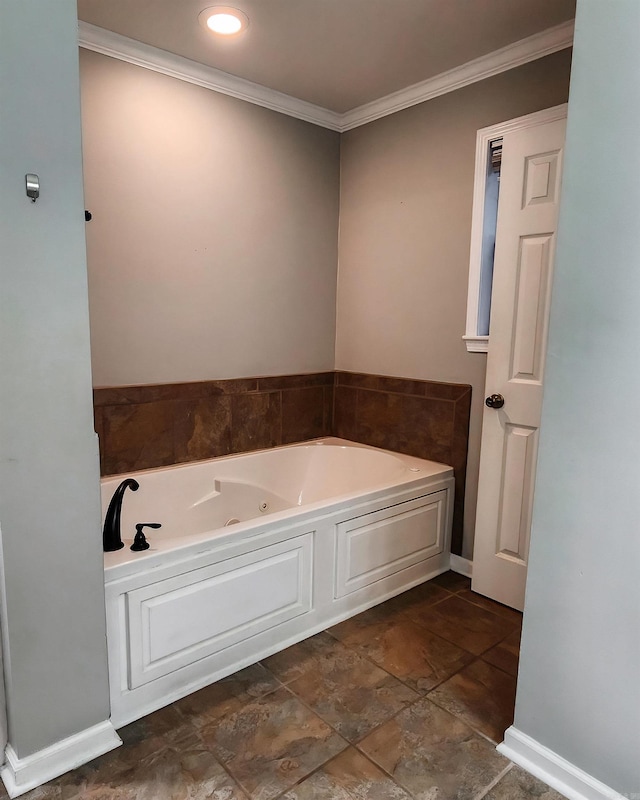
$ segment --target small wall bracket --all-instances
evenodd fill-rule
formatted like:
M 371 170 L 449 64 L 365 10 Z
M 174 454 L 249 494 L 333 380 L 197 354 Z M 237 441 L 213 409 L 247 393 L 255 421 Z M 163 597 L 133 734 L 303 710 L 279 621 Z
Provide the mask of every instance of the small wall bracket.
M 40 190 L 39 175 L 30 173 L 25 175 L 26 189 L 27 197 L 31 199 L 35 203 L 39 196 Z

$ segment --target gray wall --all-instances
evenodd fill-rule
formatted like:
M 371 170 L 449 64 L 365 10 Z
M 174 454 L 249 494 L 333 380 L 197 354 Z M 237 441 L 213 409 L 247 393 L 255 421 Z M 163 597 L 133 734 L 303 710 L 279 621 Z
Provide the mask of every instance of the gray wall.
M 515 723 L 516 727 L 628 798 L 640 792 L 640 685 L 637 674 L 640 661 L 640 534 L 640 436 L 638 346 L 640 339 L 640 180 L 640 51 L 638 44 L 640 5 L 636 0 L 579 0 L 563 185 L 531 547 Z
M 54 15 L 47 0 L 3 0 L 0 6 L 0 149 L 12 157 L 0 159 L 0 409 L 0 518 L 3 558 L 3 639 L 10 742 L 21 758 L 109 717 L 97 442 L 93 429 L 83 208 L 76 14 L 75 0 L 58 0 Z M 34 205 L 24 196 L 26 172 L 38 173 L 42 183 L 41 199 Z
M 467 479 L 464 556 L 472 556 L 486 355 L 467 352 L 462 337 L 465 329 L 476 132 L 481 128 L 567 101 L 571 51 L 564 51 L 366 125 L 341 137 L 341 195 L 337 319 L 336 368 L 422 379 L 469 383 L 474 387 Z
M 6 708 L 6 697 L 4 679 L 4 666 L 2 654 L 2 645 L 0 641 L 0 755 L 0 762 L 4 761 L 5 748 L 8 741 L 8 734 Z M 0 626 L 4 624 L 0 614 Z M 1 546 L 1 530 L 0 532 L 0 548 Z
M 94 385 L 144 384 L 339 369 L 472 384 L 474 391 L 467 479 L 464 556 L 472 555 L 486 356 L 467 353 L 462 338 L 465 324 L 476 132 L 479 128 L 567 101 L 571 52 L 564 51 L 338 136 L 309 124 L 91 52 L 81 51 L 86 203 L 95 216 L 87 228 Z M 336 266 L 338 262 L 338 211 L 340 223 L 336 334 Z
M 334 364 L 336 272 L 339 193 L 339 134 L 181 81 L 83 50 L 81 68 L 86 202 L 94 217 L 87 229 L 93 370 L 96 386 L 188 381 L 331 370 Z

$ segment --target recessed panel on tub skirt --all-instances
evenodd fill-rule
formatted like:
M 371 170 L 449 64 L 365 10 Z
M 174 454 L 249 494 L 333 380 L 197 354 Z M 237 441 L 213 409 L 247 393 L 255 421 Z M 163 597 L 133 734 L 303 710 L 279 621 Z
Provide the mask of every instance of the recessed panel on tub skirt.
M 443 551 L 445 536 L 447 491 L 443 490 L 341 523 L 337 526 L 336 570 L 335 599 L 343 597 L 398 572 L 428 559 Z
M 312 567 L 312 532 L 292 539 L 164 580 L 127 593 L 127 611 L 130 635 L 129 689 L 133 689 L 307 612 L 311 609 Z

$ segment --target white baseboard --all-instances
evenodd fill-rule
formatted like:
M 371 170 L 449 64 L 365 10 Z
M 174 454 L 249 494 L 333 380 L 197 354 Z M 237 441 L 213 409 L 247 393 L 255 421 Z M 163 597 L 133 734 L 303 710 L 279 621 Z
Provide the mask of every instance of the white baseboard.
M 516 728 L 512 726 L 505 732 L 504 742 L 496 747 L 500 753 L 563 795 L 571 800 L 623 800 L 623 795 L 604 784 Z
M 122 742 L 110 721 L 106 721 L 71 736 L 24 758 L 19 758 L 10 743 L 5 748 L 5 763 L 0 770 L 0 775 L 10 797 L 14 798 L 75 768 L 119 746 Z
M 455 572 L 463 575 L 467 577 L 472 577 L 472 572 L 473 562 L 458 555 L 451 554 L 450 569 Z

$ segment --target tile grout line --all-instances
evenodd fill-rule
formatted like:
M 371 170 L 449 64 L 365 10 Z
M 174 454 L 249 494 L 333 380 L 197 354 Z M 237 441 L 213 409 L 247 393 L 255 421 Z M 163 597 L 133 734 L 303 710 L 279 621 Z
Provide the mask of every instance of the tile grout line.
M 238 787 L 247 800 L 251 799 L 251 793 L 237 777 L 233 775 L 224 762 L 219 758 L 217 754 L 208 747 L 200 735 L 200 729 L 196 729 L 196 734 L 198 738 L 202 743 L 206 751 L 212 756 L 223 771 L 231 780 L 233 785 Z
M 491 667 L 498 670 L 504 674 L 516 680 L 517 680 L 517 671 L 515 675 L 514 675 L 502 667 L 485 660 L 484 656 L 500 644 L 506 640 L 501 640 L 503 641 L 496 644 L 496 645 L 488 650 L 483 652 L 481 655 L 476 657 L 476 660 L 479 660 Z
M 248 700 L 240 707 L 229 711 L 214 719 L 205 725 L 199 727 L 191 723 L 198 734 L 201 728 L 209 727 L 209 725 L 216 724 L 238 712 L 247 705 L 252 702 L 260 700 L 272 694 L 282 688 L 286 688 L 285 684 L 260 661 L 250 666 L 261 665 L 279 685 L 261 694 L 255 695 L 250 695 Z M 169 705 L 174 707 L 178 714 L 186 720 L 190 722 L 190 718 L 176 705 L 182 700 L 189 696 L 218 683 L 225 678 L 219 680 L 206 685 L 201 689 L 186 695 L 170 704 Z M 239 673 L 231 673 L 232 676 Z M 242 669 L 248 669 L 248 667 Z
M 205 749 L 216 761 L 225 773 L 240 790 L 247 800 L 251 800 L 252 793 L 239 778 L 234 775 L 233 773 L 216 753 L 209 747 L 205 743 L 201 735 L 201 730 L 210 726 L 206 725 L 201 729 L 191 723 L 197 737 Z M 250 697 L 248 701 L 244 705 L 239 708 L 229 712 L 211 721 L 210 725 L 216 725 L 224 719 L 228 718 L 239 712 L 251 702 L 261 700 L 281 689 L 286 687 L 281 684 L 269 691 L 257 696 Z M 279 683 L 278 678 L 260 662 L 256 662 L 262 666 Z M 176 708 L 179 714 L 189 721 L 189 718 L 180 709 Z M 279 794 L 271 800 L 275 800 L 291 788 L 290 788 Z
M 492 611 L 473 599 L 460 598 L 465 600 L 465 601 L 494 615 L 504 619 L 508 619 L 508 617 L 499 613 Z M 522 618 L 523 614 L 515 609 L 511 609 L 508 605 L 503 607 L 509 609 L 515 613 L 520 615 L 519 625 L 522 623 Z M 461 589 L 456 592 L 456 594 L 460 594 L 467 591 L 473 593 L 473 589 Z M 483 595 L 478 595 L 481 597 L 486 597 Z M 492 598 L 485 598 L 490 600 Z M 496 600 L 491 602 L 497 602 Z M 502 606 L 504 604 L 498 604 Z
M 407 618 L 416 624 L 452 644 L 464 650 L 466 650 L 461 645 L 444 635 L 431 630 L 426 624 L 417 619 L 411 619 L 407 614 Z M 490 645 L 479 653 L 471 653 L 478 659 L 494 647 L 503 642 L 519 628 L 517 624 L 513 629 Z M 493 613 L 462 598 L 458 598 L 469 605 L 486 612 L 499 619 L 504 620 L 505 618 Z M 450 597 L 437 601 L 429 606 L 431 608 L 441 604 L 451 599 Z M 459 596 L 456 592 L 452 597 Z M 401 611 L 401 613 L 406 615 L 406 611 Z
M 494 648 L 503 643 L 519 628 L 517 627 L 512 630 L 505 636 L 501 638 L 488 648 L 484 650 L 479 654 L 478 653 L 477 658 L 481 658 Z
M 466 650 L 459 645 L 432 631 L 425 626 L 407 616 L 405 610 L 400 610 L 399 613 L 407 618 L 411 623 L 419 625 L 433 635 L 437 636 L 442 639 L 457 647 L 464 652 L 472 656 L 472 660 L 455 671 L 423 693 L 419 690 L 415 688 L 398 676 L 394 674 L 378 663 L 367 655 L 359 651 L 355 646 L 347 644 L 343 641 L 334 635 L 327 629 L 323 630 L 322 633 L 325 633 L 335 641 L 361 659 L 367 662 L 407 688 L 412 691 L 417 695 L 416 699 L 408 703 L 401 709 L 391 716 L 389 719 L 393 719 L 396 715 L 406 708 L 408 708 L 433 692 L 444 683 L 452 678 L 474 662 L 480 660 L 499 670 L 510 677 L 514 677 L 512 675 L 501 668 L 483 661 L 482 656 L 505 639 L 502 639 L 498 642 L 488 648 L 480 654 L 476 654 Z M 264 693 L 250 698 L 245 705 L 252 701 L 264 698 L 275 692 L 280 688 L 285 688 L 313 713 L 325 722 L 339 735 L 343 738 L 341 734 L 305 702 L 299 696 L 296 692 L 289 688 L 291 683 L 295 682 L 300 676 L 292 678 L 287 682 L 278 677 L 262 660 L 256 663 L 268 672 L 279 685 Z M 212 722 L 217 722 L 239 711 L 241 709 L 236 709 L 223 715 Z M 429 604 L 428 607 L 433 607 L 451 598 L 446 597 Z M 170 704 L 173 705 L 181 716 L 188 720 L 180 709 L 175 706 L 175 704 Z M 490 738 L 478 731 L 483 737 L 494 743 Z M 386 723 L 384 722 L 374 728 L 371 732 Z M 456 596 L 453 592 L 450 596 Z M 505 638 L 511 635 L 512 631 Z M 465 591 L 464 589 L 458 591 Z
M 256 695 L 250 695 L 244 704 L 239 708 L 229 712 L 210 722 L 209 725 L 214 725 L 240 711 L 250 703 L 263 700 L 283 688 L 309 711 L 313 716 L 318 718 L 342 740 L 347 744 L 340 752 L 332 756 L 299 780 L 290 787 L 285 789 L 272 799 L 275 800 L 290 791 L 320 770 L 347 750 L 352 747 L 369 762 L 373 764 L 391 779 L 394 784 L 410 794 L 409 790 L 400 783 L 383 767 L 376 762 L 365 752 L 359 746 L 367 737 L 405 711 L 426 698 L 437 707 L 442 709 L 446 713 L 462 722 L 467 727 L 477 735 L 486 740 L 495 747 L 495 742 L 482 732 L 475 729 L 470 723 L 454 714 L 447 709 L 442 707 L 428 696 L 432 692 L 436 689 L 439 684 L 433 687 L 423 695 L 416 691 L 417 697 L 393 714 L 386 720 L 377 725 L 369 731 L 356 742 L 352 742 L 347 739 L 330 723 L 323 718 L 319 713 L 312 708 L 262 662 L 256 662 L 273 678 L 277 685 L 264 693 Z M 204 748 L 214 759 L 221 768 L 246 797 L 250 799 L 252 795 L 238 779 L 231 773 L 213 750 L 202 740 L 201 729 L 194 724 L 191 717 L 176 706 L 179 701 L 170 704 L 177 712 L 179 717 L 187 723 Z M 411 690 L 415 692 L 413 688 L 352 646 L 346 644 L 326 630 L 324 633 L 361 659 L 368 662 Z M 480 794 L 474 796 L 474 800 L 481 800 L 507 773 L 514 766 L 510 763 Z M 175 749 L 175 743 L 164 741 L 160 751 Z M 426 607 L 432 607 L 451 598 L 445 597 L 440 600 L 430 604 Z M 465 590 L 461 589 L 454 593 L 441 586 L 451 597 Z M 468 665 L 464 665 L 444 681 L 457 674 Z M 481 659 L 481 655 L 469 654 L 474 656 L 476 661 Z M 293 678 L 289 683 L 293 683 L 297 679 Z M 438 634 L 432 634 L 446 640 Z M 498 667 L 501 672 L 506 672 Z M 157 756 L 157 752 L 152 755 Z M 399 613 L 404 614 L 401 610 Z
M 327 721 L 305 701 L 290 689 L 286 684 L 283 688 L 312 714 L 316 717 L 346 744 L 344 748 L 324 761 L 309 773 L 286 790 L 282 794 L 286 793 L 286 791 L 290 791 L 293 787 L 299 785 L 302 781 L 322 768 L 331 761 L 340 755 L 351 746 L 353 746 L 351 742 L 338 731 L 332 724 Z
M 433 699 L 428 694 L 424 697 L 427 699 L 437 707 L 465 725 L 476 734 L 490 743 L 495 748 L 499 743 L 492 739 L 485 733 L 477 728 L 465 718 L 454 713 L 449 709 L 437 702 L 437 699 Z
M 389 777 L 394 783 L 410 795 L 410 790 L 401 783 L 397 781 L 393 775 L 382 765 L 373 759 L 366 751 L 362 750 L 360 746 L 364 740 L 374 733 L 374 732 L 394 719 L 402 713 L 415 705 L 420 701 L 427 700 L 439 709 L 468 728 L 471 732 L 487 742 L 495 749 L 497 743 L 480 730 L 478 730 L 465 719 L 454 714 L 449 710 L 441 706 L 429 697 L 429 694 L 437 688 L 437 686 L 425 694 L 420 696 L 410 703 L 390 716 L 388 719 L 372 728 L 368 733 L 356 742 L 351 742 L 347 740 L 349 746 L 353 747 L 363 756 Z M 493 786 L 512 767 L 511 762 L 490 785 L 490 786 L 483 790 L 483 793 Z M 293 690 L 289 689 L 290 693 L 303 703 L 310 711 L 318 716 L 321 716 L 308 706 Z M 343 738 L 333 726 L 320 717 L 325 723 Z M 480 800 L 480 797 L 473 799 Z M 325 764 L 332 760 L 331 758 Z M 454 675 L 461 671 L 459 670 Z M 442 684 L 443 680 L 438 686 Z
M 507 774 L 513 767 L 513 763 L 510 762 L 498 775 L 493 781 L 492 781 L 482 790 L 472 800 L 482 800 Z
M 298 780 L 291 786 L 285 789 L 270 800 L 279 800 L 292 791 L 293 791 L 308 779 L 320 771 L 332 761 L 338 757 L 343 751 L 331 757 L 327 761 L 313 769 L 312 771 Z
M 341 738 L 346 741 L 348 746 L 357 748 L 358 743 L 362 741 L 380 727 L 396 717 L 396 716 L 422 699 L 424 697 L 419 695 L 414 699 L 392 714 L 384 721 L 376 725 L 368 732 L 355 742 L 349 740 L 333 725 L 322 716 L 314 709 L 300 696 L 290 687 L 290 684 L 296 682 L 297 678 L 292 680 L 289 684 L 283 685 L 286 690 Z M 338 756 L 332 756 L 329 760 L 333 758 Z
M 404 392 L 389 390 L 382 388 L 376 388 L 360 386 L 351 386 L 347 385 L 347 388 L 353 388 L 359 390 L 381 394 L 403 397 L 409 397 L 421 400 L 429 400 L 435 402 L 440 402 L 449 403 L 455 406 L 458 401 L 450 398 L 433 397 L 425 394 L 418 394 L 410 392 Z
M 341 755 L 349 749 L 348 747 L 331 757 L 320 765 L 294 783 L 293 785 L 276 796 L 271 800 L 279 800 L 291 791 L 322 770 L 329 764 L 341 756 Z
M 247 703 L 265 698 L 282 688 L 283 688 L 312 714 L 319 719 L 347 745 L 337 754 L 332 756 L 294 784 L 281 792 L 276 797 L 281 797 L 308 778 L 350 747 L 354 748 L 364 757 L 388 775 L 393 782 L 408 792 L 408 789 L 397 782 L 394 777 L 367 755 L 359 746 L 361 742 L 379 728 L 392 720 L 397 716 L 420 701 L 426 698 L 437 707 L 464 724 L 474 733 L 490 743 L 494 748 L 496 743 L 485 734 L 478 730 L 466 720 L 461 718 L 442 707 L 429 697 L 430 693 L 469 665 L 464 665 L 451 675 L 441 681 L 423 694 L 418 691 L 362 653 L 354 647 L 343 642 L 325 629 L 326 634 L 340 645 L 355 655 L 360 659 L 369 663 L 379 670 L 405 686 L 417 695 L 415 699 L 405 705 L 385 720 L 374 727 L 358 740 L 353 743 L 345 737 L 330 723 L 314 709 L 289 686 L 297 679 L 293 677 L 287 684 L 262 662 L 256 662 L 279 684 L 269 691 L 255 697 L 250 697 Z M 226 767 L 214 753 L 211 753 L 224 770 L 241 789 L 246 792 L 245 788 Z M 457 593 L 439 586 L 450 595 L 430 604 L 426 607 L 433 607 L 449 599 L 465 589 L 460 589 Z M 236 713 L 242 709 L 236 709 L 211 722 L 215 723 Z M 474 658 L 470 663 L 480 660 L 480 656 L 470 653 Z M 180 715 L 187 720 L 189 720 L 180 709 L 177 709 Z M 200 740 L 200 729 L 193 727 Z M 406 612 L 402 611 L 398 612 L 404 616 Z M 415 620 L 408 620 L 415 624 Z M 464 648 L 459 648 L 467 653 Z M 447 641 L 446 637 L 440 637 Z M 433 635 L 439 636 L 430 631 Z
M 435 632 L 417 620 L 411 620 L 416 624 L 428 631 L 438 636 L 448 642 L 469 653 L 474 656 L 475 660 L 480 659 L 491 650 L 501 644 L 514 633 L 515 629 L 511 631 L 502 638 L 498 639 L 488 647 L 484 649 L 479 653 L 474 653 L 464 648 L 459 644 L 443 635 Z
M 372 734 L 378 729 L 392 720 L 397 716 L 421 700 L 425 699 L 425 696 L 418 695 L 418 697 L 394 713 L 387 719 L 377 725 L 356 741 L 352 742 L 347 739 L 329 722 L 326 720 L 303 699 L 298 695 L 287 685 L 283 685 L 286 690 L 313 714 L 317 717 L 347 744 L 346 748 L 330 758 L 294 785 L 297 786 L 308 777 L 318 771 L 335 758 L 345 752 L 349 747 L 353 747 L 357 752 L 378 768 L 392 780 L 394 784 L 401 788 L 410 795 L 409 790 L 397 781 L 383 766 L 378 763 L 359 747 L 362 741 Z M 293 788 L 292 786 L 277 797 L 280 797 Z M 293 679 L 290 683 L 294 683 Z
M 339 639 L 327 630 L 326 633 L 338 642 L 359 656 L 384 672 L 388 675 L 419 695 L 419 699 L 423 698 L 475 661 L 479 659 L 479 657 L 441 636 L 432 632 L 423 626 L 419 626 L 432 635 L 441 639 L 449 644 L 453 644 L 464 653 L 472 657 L 471 661 L 464 664 L 449 675 L 439 680 L 430 688 L 424 692 L 416 688 L 402 678 L 391 672 L 368 655 L 359 651 L 354 645 L 350 645 Z M 419 624 L 407 617 L 407 621 L 413 624 Z M 408 705 L 411 705 L 418 700 L 416 700 Z
M 389 677 L 398 682 L 419 696 L 415 699 L 405 706 L 405 709 L 426 695 L 419 693 L 421 692 L 401 678 L 387 670 L 386 668 L 375 661 L 371 658 L 337 639 L 336 641 L 346 647 L 352 652 L 373 666 L 385 673 Z

